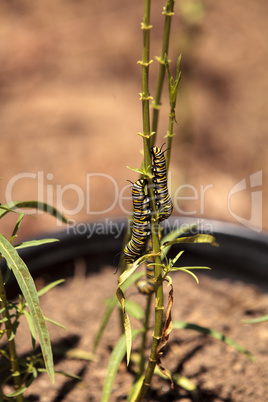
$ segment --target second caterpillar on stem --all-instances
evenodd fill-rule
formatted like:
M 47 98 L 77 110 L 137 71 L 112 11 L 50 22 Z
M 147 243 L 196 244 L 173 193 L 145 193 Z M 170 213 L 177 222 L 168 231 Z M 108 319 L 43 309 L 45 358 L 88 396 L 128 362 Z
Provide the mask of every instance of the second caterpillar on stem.
M 149 224 L 151 215 L 151 211 L 149 208 L 149 200 L 144 191 L 144 188 L 147 183 L 146 179 L 138 179 L 133 185 L 132 190 L 133 212 L 133 226 L 131 239 L 125 247 L 124 250 L 124 255 L 126 263 L 131 263 L 141 256 L 150 233 L 149 228 Z M 154 193 L 156 198 L 157 216 L 158 222 L 161 222 L 169 217 L 173 210 L 173 204 L 169 194 L 167 185 L 166 162 L 164 153 L 160 147 L 152 147 L 151 152 L 153 160 L 152 173 L 153 173 Z M 151 259 L 146 267 L 146 280 L 139 280 L 136 284 L 140 293 L 148 295 L 154 292 L 155 288 L 154 277 L 154 266 L 150 265 Z M 152 250 L 152 243 L 150 238 L 147 245 L 147 249 Z

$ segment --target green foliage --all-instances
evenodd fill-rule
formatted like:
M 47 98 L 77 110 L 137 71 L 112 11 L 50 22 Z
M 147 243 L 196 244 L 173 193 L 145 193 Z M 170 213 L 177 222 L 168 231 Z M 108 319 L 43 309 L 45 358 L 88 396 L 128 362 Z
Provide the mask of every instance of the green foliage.
M 202 333 L 224 342 L 252 359 L 252 355 L 234 341 L 214 330 L 183 322 L 172 322 L 171 314 L 173 299 L 172 273 L 178 271 L 189 274 L 198 282 L 198 276 L 191 271 L 198 269 L 210 270 L 205 266 L 195 266 L 185 267 L 178 264 L 184 250 L 179 251 L 173 259 L 168 257 L 171 247 L 188 243 L 204 243 L 218 248 L 216 240 L 211 234 L 198 233 L 198 224 L 185 225 L 163 236 L 160 222 L 159 203 L 154 190 L 156 165 L 152 170 L 151 147 L 155 145 L 158 134 L 157 131 L 159 115 L 161 108 L 161 97 L 165 73 L 167 74 L 167 83 L 169 95 L 169 116 L 167 133 L 165 137 L 167 141 L 165 153 L 166 165 L 166 174 L 162 174 L 161 180 L 165 181 L 169 166 L 176 119 L 176 108 L 177 98 L 181 76 L 181 53 L 177 59 L 175 78 L 171 75 L 170 68 L 171 61 L 168 57 L 171 21 L 174 14 L 174 0 L 166 0 L 163 13 L 165 20 L 163 35 L 161 56 L 155 58 L 158 62 L 159 67 L 154 98 L 150 95 L 149 84 L 149 69 L 153 62 L 150 58 L 150 35 L 152 27 L 150 23 L 150 14 L 151 0 L 144 0 L 144 14 L 141 26 L 143 34 L 142 60 L 137 61 L 141 68 L 141 87 L 140 99 L 142 103 L 142 115 L 143 131 L 139 133 L 143 140 L 143 151 L 144 159 L 142 163 L 142 168 L 127 167 L 138 174 L 140 178 L 145 179 L 147 184 L 145 194 L 149 197 L 151 214 L 151 238 L 143 255 L 139 255 L 133 263 L 126 265 L 122 259 L 116 295 L 121 307 L 121 322 L 124 332 L 119 340 L 112 353 L 104 386 L 102 401 L 108 401 L 111 394 L 113 382 L 120 363 L 126 357 L 126 362 L 135 374 L 135 379 L 127 400 L 137 402 L 142 401 L 149 387 L 154 373 L 171 380 L 171 385 L 175 383 L 192 394 L 193 399 L 197 401 L 197 390 L 194 384 L 188 379 L 182 376 L 173 375 L 161 365 L 161 356 L 172 328 L 194 330 Z M 125 299 L 125 291 L 138 280 L 139 274 L 136 270 L 143 263 L 147 263 L 147 276 L 154 266 L 154 276 L 151 288 L 155 288 L 155 294 L 148 293 L 146 307 L 143 311 L 139 305 Z M 111 298 L 109 302 L 94 343 L 95 350 L 112 313 L 118 304 L 116 298 Z M 149 361 L 145 370 L 145 353 L 148 341 L 149 321 L 153 296 L 155 299 L 155 308 L 153 334 Z M 165 324 L 163 318 L 164 303 L 163 294 L 163 287 L 164 281 L 168 281 L 169 292 Z M 138 358 L 136 353 L 132 351 L 132 339 L 134 333 L 141 338 Z M 134 317 L 140 322 L 141 326 L 138 330 L 132 330 L 130 317 Z M 126 236 L 124 246 L 131 239 Z M 192 15 L 198 9 L 192 7 Z M 150 116 L 150 106 L 154 113 Z M 172 210 L 169 203 L 167 210 Z M 150 278 L 152 282 L 152 273 Z
M 126 336 L 123 334 L 114 348 L 112 353 L 111 356 L 108 367 L 102 394 L 101 402 L 108 402 L 110 399 L 110 395 L 112 390 L 112 386 L 117 372 L 120 364 L 126 354 L 127 349 Z M 139 333 L 140 331 L 136 330 L 131 333 L 131 337 L 134 339 Z
M 228 337 L 221 333 L 215 330 L 205 327 L 200 326 L 192 323 L 188 323 L 183 321 L 173 321 L 173 328 L 176 329 L 184 329 L 193 330 L 221 341 L 225 343 L 227 345 L 231 346 L 237 350 L 237 351 L 246 355 L 251 361 L 255 361 L 255 359 L 253 355 L 247 350 L 237 343 Z
M 57 239 L 45 239 L 25 242 L 13 247 L 12 243 L 16 237 L 25 213 L 16 210 L 22 208 L 36 208 L 40 210 L 48 212 L 59 219 L 63 222 L 67 222 L 66 218 L 58 211 L 47 204 L 33 201 L 28 202 L 16 202 L 0 205 L 0 219 L 9 213 L 18 213 L 19 215 L 9 241 L 4 235 L 0 234 L 0 260 L 5 259 L 7 267 L 6 275 L 4 281 L 0 270 L 0 322 L 4 327 L 0 334 L 0 338 L 6 336 L 7 342 L 6 347 L 0 350 L 0 358 L 7 361 L 6 366 L 10 368 L 10 373 L 2 381 L 0 385 L 0 400 L 15 400 L 19 402 L 23 401 L 23 393 L 33 382 L 41 371 L 46 371 L 53 383 L 55 374 L 51 344 L 46 322 L 49 321 L 64 328 L 58 323 L 44 316 L 39 303 L 39 297 L 55 286 L 63 281 L 57 281 L 48 285 L 38 292 L 37 291 L 32 277 L 27 266 L 18 254 L 18 250 L 23 248 L 36 246 L 57 241 Z M 32 354 L 23 359 L 18 359 L 15 342 L 17 338 L 17 329 L 21 321 L 21 317 L 25 317 L 28 324 L 29 330 L 32 340 L 32 345 L 35 349 L 37 334 L 42 354 Z M 7 302 L 5 286 L 12 271 L 22 294 L 19 297 L 19 302 Z M 3 386 L 13 378 L 14 392 L 5 395 Z
M 54 207 L 46 203 L 38 201 L 15 201 L 6 204 L 0 205 L 0 218 L 1 218 L 5 215 L 10 212 L 17 213 L 21 214 L 21 212 L 16 210 L 20 209 L 29 208 L 38 210 L 50 214 L 58 219 L 64 223 L 68 223 L 68 220 Z
M 252 319 L 245 320 L 241 321 L 246 324 L 258 324 L 263 322 L 267 322 L 268 320 L 268 315 L 266 315 Z

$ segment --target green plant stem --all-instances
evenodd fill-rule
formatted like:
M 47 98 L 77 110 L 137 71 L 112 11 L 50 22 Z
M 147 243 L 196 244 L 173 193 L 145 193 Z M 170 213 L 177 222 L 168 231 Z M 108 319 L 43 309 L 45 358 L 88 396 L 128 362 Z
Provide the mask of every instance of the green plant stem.
M 159 225 L 156 219 L 156 213 L 155 198 L 153 190 L 153 184 L 152 179 L 148 178 L 148 190 L 152 212 L 151 225 L 151 231 L 153 250 L 156 255 L 155 260 L 155 274 L 156 288 L 155 292 L 156 296 L 155 320 L 153 340 L 149 362 L 146 371 L 144 380 L 139 394 L 136 400 L 141 401 L 148 389 L 150 385 L 156 362 L 156 350 L 162 333 L 163 311 L 163 296 L 162 273 L 160 255 L 159 232 Z M 151 174 L 151 144 L 150 140 L 151 136 L 150 127 L 149 102 L 151 98 L 149 94 L 149 66 L 151 62 L 149 61 L 150 29 L 150 0 L 145 0 L 144 17 L 142 25 L 143 33 L 143 57 L 142 62 L 138 62 L 142 65 L 142 91 L 141 95 L 142 105 L 143 127 L 144 157 L 144 166 L 147 172 Z M 148 307 L 150 302 L 148 297 L 147 308 L 147 315 L 149 311 Z M 144 335 L 145 339 L 146 341 L 146 335 Z
M 167 134 L 168 142 L 167 140 L 167 145 L 166 162 L 166 171 L 168 172 L 170 161 L 171 149 L 173 133 L 174 120 L 170 116 L 169 122 L 169 126 Z
M 0 304 L 3 311 L 3 316 L 5 319 L 5 325 L 6 333 L 8 341 L 8 345 L 10 361 L 12 374 L 14 375 L 13 377 L 15 392 L 21 388 L 21 377 L 16 349 L 15 343 L 14 339 L 10 339 L 12 334 L 12 325 L 9 313 L 6 295 L 3 279 L 1 271 L 0 272 Z M 19 395 L 15 397 L 17 402 L 23 402 L 23 395 Z
M 165 74 L 165 70 L 166 70 L 164 61 L 165 55 L 168 55 L 170 33 L 172 17 L 174 14 L 174 0 L 167 0 L 164 9 L 163 13 L 165 16 L 165 20 L 163 36 L 161 56 L 156 58 L 159 63 L 159 68 L 155 95 L 154 100 L 152 105 L 153 109 L 152 123 L 152 127 L 151 146 L 153 146 L 155 142 L 156 134 L 158 126 L 159 114 L 160 109 L 161 105 L 161 97 Z
M 138 378 L 143 374 L 145 367 L 145 355 L 144 355 L 146 347 L 147 341 L 147 336 L 149 327 L 149 323 L 151 307 L 152 298 L 152 294 L 148 295 L 147 300 L 143 329 L 142 340 L 140 350 L 140 354 L 139 371 L 137 377 Z
M 175 134 L 173 131 L 174 126 L 174 122 L 176 122 L 176 118 L 175 111 L 178 92 L 178 87 L 180 82 L 181 76 L 181 72 L 180 68 L 181 62 L 181 53 L 177 61 L 177 67 L 175 80 L 171 77 L 168 59 L 165 55 L 165 61 L 167 72 L 168 77 L 169 95 L 170 108 L 169 119 L 169 125 L 166 137 L 168 140 L 167 144 L 166 159 L 166 168 L 168 173 L 170 161 L 172 141 L 173 137 Z
M 142 90 L 141 94 L 142 106 L 143 132 L 142 136 L 144 140 L 144 155 L 145 169 L 147 170 L 151 165 L 150 138 L 151 133 L 150 128 L 150 117 L 149 110 L 151 97 L 149 91 L 149 67 L 152 61 L 151 62 L 149 58 L 150 40 L 150 30 L 152 27 L 150 24 L 150 0 L 145 0 L 144 7 L 144 18 L 141 27 L 143 31 L 143 54 L 142 61 L 137 62 L 142 65 Z
M 160 263 L 160 258 L 156 256 L 156 264 L 160 264 L 155 266 L 155 275 L 158 280 L 156 284 L 156 293 L 155 316 L 155 323 L 154 330 L 152 347 L 148 365 L 146 371 L 144 381 L 138 396 L 136 399 L 136 402 L 141 402 L 147 392 L 149 388 L 154 371 L 156 363 L 156 353 L 157 347 L 161 338 L 162 333 L 163 311 L 163 294 L 162 277 L 162 273 Z

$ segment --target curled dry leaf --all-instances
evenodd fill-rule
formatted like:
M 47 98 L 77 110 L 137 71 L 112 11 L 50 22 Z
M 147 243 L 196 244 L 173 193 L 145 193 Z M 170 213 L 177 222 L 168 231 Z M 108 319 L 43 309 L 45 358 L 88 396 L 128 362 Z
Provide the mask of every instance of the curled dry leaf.
M 170 332 L 172 331 L 173 324 L 172 323 L 171 311 L 173 303 L 173 286 L 171 285 L 170 284 L 171 288 L 168 297 L 168 304 L 166 314 L 166 319 L 161 338 L 156 351 L 156 363 L 162 373 L 168 377 L 170 378 L 172 390 L 174 388 L 174 384 L 170 374 L 162 365 L 161 360 L 161 358 L 163 354 L 164 349 L 168 341 Z

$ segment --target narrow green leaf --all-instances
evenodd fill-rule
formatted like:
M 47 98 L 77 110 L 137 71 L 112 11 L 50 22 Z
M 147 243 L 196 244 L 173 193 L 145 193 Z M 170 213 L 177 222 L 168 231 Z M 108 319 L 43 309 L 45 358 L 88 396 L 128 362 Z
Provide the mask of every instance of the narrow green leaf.
M 186 377 L 176 374 L 174 374 L 174 375 L 169 372 L 171 376 L 173 381 L 179 386 L 187 391 L 192 393 L 197 391 L 197 389 L 194 383 L 192 382 Z M 155 369 L 154 374 L 155 374 L 162 378 L 167 380 L 168 379 L 160 370 L 158 366 L 156 366 Z
M 67 373 L 63 371 L 55 370 L 55 374 L 63 375 L 63 376 L 79 380 L 81 380 L 81 377 L 76 375 Z M 43 373 L 47 373 L 47 370 L 43 368 L 38 368 L 38 372 Z
M 161 240 L 161 245 L 166 242 L 174 240 L 179 237 L 183 235 L 185 233 L 195 229 L 198 227 L 198 223 L 195 223 L 191 224 L 185 224 L 180 227 L 176 229 L 175 229 L 164 236 Z
M 18 390 L 10 394 L 6 395 L 6 397 L 10 398 L 15 397 L 22 394 L 27 390 L 28 386 L 24 386 L 22 387 Z
M 132 342 L 131 333 L 131 327 L 130 322 L 125 306 L 125 299 L 124 294 L 121 288 L 121 287 L 126 280 L 131 276 L 141 263 L 145 261 L 148 257 L 148 255 L 144 255 L 139 258 L 128 268 L 121 274 L 118 280 L 118 286 L 116 291 L 116 295 L 121 305 L 123 314 L 124 322 L 124 328 L 126 337 L 127 351 L 127 365 L 129 364 L 131 349 Z
M 144 255 L 139 258 L 124 271 L 120 276 L 118 280 L 118 287 L 122 287 L 123 283 L 132 276 L 135 271 L 143 262 L 147 260 L 148 257 L 150 257 L 150 254 L 145 254 L 147 255 Z
M 173 87 L 173 100 L 174 108 L 176 105 L 177 95 L 178 91 L 178 87 L 181 80 L 181 62 L 182 54 L 180 54 L 177 60 L 177 68 L 175 81 Z
M 7 266 L 7 267 L 4 280 L 4 285 L 6 285 L 10 277 L 11 273 L 11 269 Z
M 81 377 L 76 375 L 67 373 L 63 371 L 56 370 L 55 373 L 58 374 L 63 375 L 63 376 L 79 380 L 81 380 Z
M 27 321 L 31 336 L 32 340 L 32 344 L 33 348 L 35 348 L 36 338 L 36 333 L 34 325 L 32 318 L 32 317 L 27 310 L 23 310 L 23 314 L 25 315 Z
M 66 280 L 63 279 L 58 279 L 60 280 L 54 281 L 38 291 L 38 297 L 42 296 L 43 295 L 53 288 L 62 283 Z
M 24 215 L 25 214 L 20 214 L 20 215 L 14 228 L 11 239 L 15 238 L 15 237 L 20 226 L 22 222 Z
M 177 385 L 191 393 L 194 393 L 196 396 L 197 398 L 197 389 L 194 383 L 187 378 L 187 377 L 176 374 L 172 376 L 172 377 L 174 381 Z
M 16 334 L 17 329 L 19 325 L 19 323 L 20 322 L 16 321 L 12 324 L 12 330 L 10 335 L 8 339 L 10 341 L 14 339 Z
M 193 266 L 195 267 L 190 266 L 188 267 L 174 267 L 170 270 L 173 272 L 177 271 L 181 271 L 189 274 L 195 279 L 198 284 L 199 282 L 199 281 L 197 277 L 191 270 L 198 269 L 210 270 L 211 268 L 203 266 Z
M 0 205 L 0 219 L 5 215 L 10 212 L 13 213 L 21 214 L 20 213 L 22 212 L 18 211 L 17 211 L 11 208 L 9 208 L 3 205 Z
M 151 174 L 148 170 L 144 169 L 144 165 L 142 161 L 143 169 L 137 168 L 132 168 L 128 166 L 126 167 L 132 171 L 139 173 L 139 175 L 146 177 L 153 178 L 152 172 Z
M 118 301 L 116 295 L 115 297 L 111 299 L 111 303 L 108 305 L 106 310 L 104 314 L 98 331 L 95 338 L 93 346 L 93 352 L 95 352 L 100 341 L 102 335 L 106 326 L 113 311 L 116 306 Z
M 186 267 L 174 267 L 170 270 L 172 271 L 176 271 L 182 269 L 193 270 L 198 269 L 211 270 L 211 268 L 206 266 L 188 266 Z
M 118 299 L 116 295 L 109 299 L 109 302 L 106 310 L 104 314 L 98 331 L 95 338 L 93 348 L 93 352 L 95 352 L 100 341 L 102 335 L 111 315 L 114 309 L 118 304 Z M 121 287 L 123 291 L 125 291 L 141 277 L 143 276 L 143 272 L 135 272 L 123 283 Z
M 251 361 L 255 361 L 255 359 L 253 355 L 243 347 L 228 337 L 221 333 L 215 330 L 209 328 L 186 322 L 180 321 L 173 321 L 173 329 L 188 329 L 193 330 L 212 337 L 223 342 L 228 345 L 233 347 L 234 348 L 239 352 L 245 354 Z
M 181 271 L 186 273 L 190 275 L 196 280 L 197 284 L 199 284 L 199 281 L 197 276 L 189 270 L 186 268 L 175 268 L 171 270 L 174 271 Z
M 92 353 L 88 352 L 85 351 L 77 348 L 66 350 L 65 357 L 69 359 L 74 359 L 92 361 L 98 361 L 98 359 L 96 355 Z
M 171 264 L 169 264 L 173 267 L 176 262 L 181 256 L 184 252 L 184 250 L 180 251 L 174 258 L 174 259 L 171 260 Z
M 46 321 L 51 323 L 57 326 L 66 330 L 68 329 L 63 325 L 59 323 L 58 322 L 51 319 L 47 317 L 44 317 Z
M 268 315 L 263 315 L 265 316 L 258 317 L 253 319 L 243 320 L 242 323 L 249 324 L 256 324 L 268 321 Z
M 44 244 L 51 243 L 59 241 L 59 239 L 49 238 L 46 239 L 34 240 L 27 241 L 15 246 L 14 246 L 17 250 L 19 249 L 23 249 L 23 248 L 39 246 Z
M 218 243 L 216 243 L 215 238 L 214 236 L 206 234 L 197 234 L 193 236 L 183 237 L 181 237 L 174 240 L 163 243 L 163 246 L 161 247 L 166 247 L 170 246 L 174 244 L 189 243 L 209 243 L 212 245 L 217 247 L 218 245 Z
M 129 166 L 126 167 L 132 171 L 136 172 L 142 175 L 143 174 L 143 170 L 139 168 L 133 168 Z
M 120 287 L 118 287 L 116 293 L 117 296 L 120 303 L 122 307 L 123 316 L 124 320 L 124 326 L 126 343 L 127 361 L 127 365 L 129 364 L 131 351 L 132 341 L 132 334 L 130 322 L 128 315 L 126 311 L 125 304 L 125 300 L 124 295 Z
M 141 387 L 142 387 L 145 376 L 145 374 L 143 374 L 136 380 L 131 389 L 127 399 L 127 402 L 135 402 L 139 394 Z
M 44 317 L 40 307 L 37 293 L 33 279 L 26 265 L 20 257 L 15 249 L 3 235 L 0 235 L 0 251 L 7 262 L 7 264 L 13 272 L 31 313 L 38 335 L 43 356 L 45 365 L 52 382 L 54 382 L 54 371 L 52 351 L 49 335 Z
M 4 356 L 7 360 L 11 360 L 9 355 L 5 349 L 0 349 L 0 355 Z
M 116 375 L 118 370 L 118 368 L 126 353 L 126 339 L 125 334 L 123 334 L 114 348 L 112 353 L 110 359 L 104 384 L 102 395 L 101 402 L 109 402 L 113 384 Z M 140 332 L 140 330 L 133 330 L 132 335 L 134 340 L 136 337 Z
M 176 239 L 181 236 L 185 233 L 195 229 L 198 227 L 198 224 L 196 223 L 192 224 L 186 224 L 172 231 L 163 237 L 161 241 L 161 248 L 162 250 L 161 255 L 161 259 L 163 260 L 171 247 L 171 244 L 170 246 L 166 246 L 164 247 L 166 248 L 162 249 L 163 244 L 165 244 Z
M 0 211 L 0 218 L 7 214 L 9 212 L 10 212 L 19 208 L 31 208 L 48 213 L 52 215 L 61 221 L 65 223 L 68 223 L 68 219 L 65 218 L 57 209 L 50 205 L 49 204 L 38 201 L 15 201 L 2 205 Z
M 126 308 L 128 312 L 129 315 L 138 320 L 142 320 L 144 316 L 144 311 L 141 306 L 132 300 L 126 300 Z

